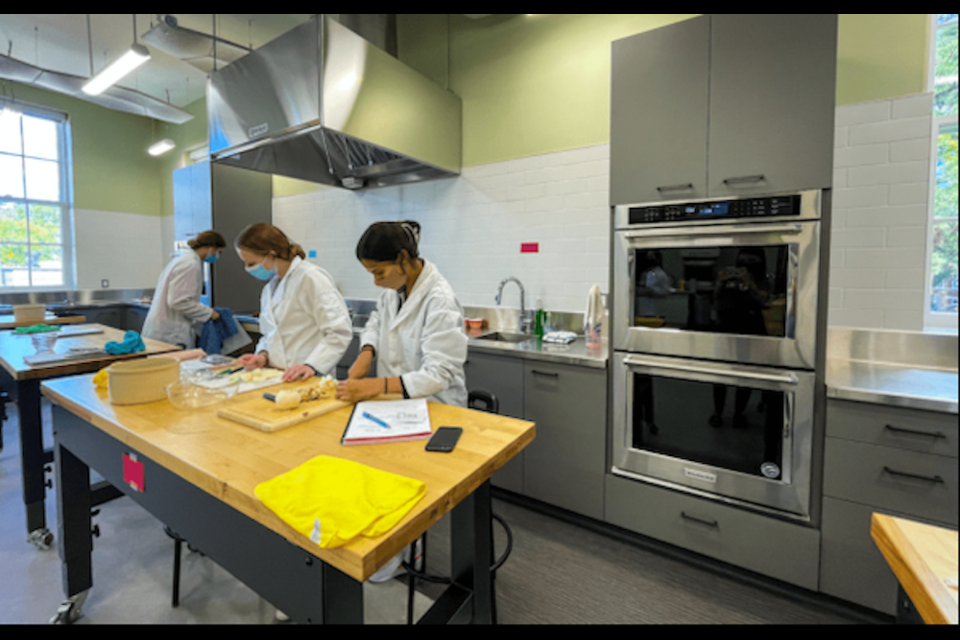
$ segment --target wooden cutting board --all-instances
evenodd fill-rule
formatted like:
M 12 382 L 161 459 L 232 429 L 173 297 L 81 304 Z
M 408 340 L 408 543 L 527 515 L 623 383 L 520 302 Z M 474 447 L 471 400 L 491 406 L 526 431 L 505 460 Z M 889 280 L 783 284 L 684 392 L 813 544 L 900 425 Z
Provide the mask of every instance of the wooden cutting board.
M 262 393 L 258 391 L 254 397 L 248 400 L 221 408 L 217 411 L 218 416 L 248 426 L 267 432 L 274 432 L 284 429 L 347 406 L 352 406 L 349 402 L 332 399 L 327 399 L 303 402 L 296 409 L 278 409 L 275 403 L 262 397 Z M 277 389 L 267 390 L 276 394 Z

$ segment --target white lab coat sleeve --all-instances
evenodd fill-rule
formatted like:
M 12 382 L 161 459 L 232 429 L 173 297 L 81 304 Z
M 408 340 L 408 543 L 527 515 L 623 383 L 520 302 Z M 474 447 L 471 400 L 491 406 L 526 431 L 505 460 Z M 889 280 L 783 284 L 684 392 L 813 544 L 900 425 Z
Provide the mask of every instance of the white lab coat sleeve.
M 380 348 L 380 328 L 386 322 L 383 311 L 383 306 L 386 302 L 385 297 L 382 293 L 376 307 L 370 314 L 366 323 L 360 335 L 359 348 L 361 349 L 367 345 L 372 346 L 378 353 Z
M 212 314 L 212 309 L 198 301 L 203 290 L 197 286 L 201 281 L 195 270 L 195 265 L 186 265 L 182 266 L 178 265 L 170 272 L 167 287 L 167 303 L 168 307 L 177 311 L 192 322 L 204 323 L 210 319 Z
M 424 315 L 424 326 L 420 337 L 421 365 L 417 371 L 406 373 L 401 376 L 404 387 L 410 397 L 422 397 L 434 395 L 447 389 L 462 373 L 467 354 L 467 338 L 464 331 L 462 313 L 453 300 L 434 299 L 427 302 L 428 306 Z
M 304 301 L 312 312 L 321 337 L 320 341 L 307 357 L 304 363 L 313 367 L 319 374 L 324 375 L 332 371 L 346 352 L 353 337 L 352 325 L 348 310 L 342 297 L 325 282 L 325 278 L 310 278 Z
M 259 353 L 263 351 L 269 352 L 269 339 L 277 329 L 276 325 L 270 312 L 268 306 L 270 302 L 270 286 L 265 286 L 262 291 L 261 296 L 261 311 L 258 318 L 260 337 L 256 346 L 254 353 Z

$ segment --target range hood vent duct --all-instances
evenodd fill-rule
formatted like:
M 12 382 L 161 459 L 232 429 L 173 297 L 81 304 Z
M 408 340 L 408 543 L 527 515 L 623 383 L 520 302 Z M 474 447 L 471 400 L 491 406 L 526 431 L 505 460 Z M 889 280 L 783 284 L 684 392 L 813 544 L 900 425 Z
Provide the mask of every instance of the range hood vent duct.
M 209 76 L 207 91 L 210 157 L 215 162 L 350 189 L 366 189 L 459 175 L 461 167 L 461 100 L 325 14 L 321 14 Z

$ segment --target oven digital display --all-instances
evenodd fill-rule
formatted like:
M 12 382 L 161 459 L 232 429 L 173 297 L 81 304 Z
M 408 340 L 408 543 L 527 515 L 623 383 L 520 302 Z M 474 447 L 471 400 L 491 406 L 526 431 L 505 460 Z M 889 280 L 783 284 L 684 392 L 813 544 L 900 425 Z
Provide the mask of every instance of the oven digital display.
M 800 195 L 757 198 L 749 198 L 721 201 L 681 204 L 656 205 L 629 208 L 628 224 L 649 224 L 686 222 L 695 223 L 702 220 L 723 218 L 729 219 L 765 217 L 796 216 L 800 215 Z

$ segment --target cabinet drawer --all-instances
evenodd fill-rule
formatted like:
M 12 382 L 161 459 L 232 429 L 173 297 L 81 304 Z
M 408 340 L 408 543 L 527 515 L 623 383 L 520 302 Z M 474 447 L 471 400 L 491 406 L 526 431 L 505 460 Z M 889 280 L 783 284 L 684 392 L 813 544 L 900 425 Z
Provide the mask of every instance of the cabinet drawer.
M 822 501 L 822 530 L 820 591 L 890 615 L 895 615 L 898 581 L 870 535 L 871 515 L 879 510 L 871 507 L 826 497 Z
M 605 520 L 614 525 L 765 575 L 815 591 L 818 585 L 820 532 L 812 528 L 796 525 L 687 494 L 612 475 L 606 475 Z
M 902 449 L 958 458 L 958 424 L 956 415 L 847 401 L 829 400 L 827 407 L 827 435 L 842 438 Z
M 825 446 L 824 495 L 870 505 L 920 518 L 956 526 L 958 521 L 958 476 L 957 459 L 920 453 L 827 437 Z

